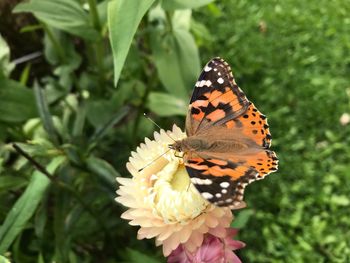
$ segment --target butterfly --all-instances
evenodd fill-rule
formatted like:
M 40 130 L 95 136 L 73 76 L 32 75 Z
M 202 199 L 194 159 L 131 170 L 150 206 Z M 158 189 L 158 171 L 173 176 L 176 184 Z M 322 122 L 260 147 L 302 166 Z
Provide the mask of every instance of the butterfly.
M 190 102 L 186 122 L 186 138 L 168 146 L 178 152 L 182 152 L 185 166 L 192 183 L 204 198 L 214 205 L 238 209 L 246 206 L 243 200 L 244 190 L 247 185 L 256 180 L 262 179 L 267 175 L 278 170 L 278 159 L 275 153 L 269 149 L 271 144 L 271 136 L 266 117 L 246 97 L 244 93 L 235 82 L 230 66 L 222 59 L 218 57 L 209 61 L 203 69 L 195 86 Z

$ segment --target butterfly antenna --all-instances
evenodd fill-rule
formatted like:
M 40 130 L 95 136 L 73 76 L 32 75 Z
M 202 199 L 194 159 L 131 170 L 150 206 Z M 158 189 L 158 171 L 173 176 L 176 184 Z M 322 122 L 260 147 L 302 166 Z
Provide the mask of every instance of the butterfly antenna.
M 168 149 L 168 150 L 159 156 L 155 159 L 153 160 L 149 163 L 143 167 L 138 170 L 138 172 L 140 172 L 144 170 L 144 169 L 148 167 L 156 161 L 162 157 L 170 151 L 172 149 Z
M 145 113 L 143 115 L 151 122 L 155 125 L 160 129 L 163 129 L 154 121 Z M 167 133 L 166 133 L 169 138 L 170 138 L 175 142 L 177 141 L 173 138 Z

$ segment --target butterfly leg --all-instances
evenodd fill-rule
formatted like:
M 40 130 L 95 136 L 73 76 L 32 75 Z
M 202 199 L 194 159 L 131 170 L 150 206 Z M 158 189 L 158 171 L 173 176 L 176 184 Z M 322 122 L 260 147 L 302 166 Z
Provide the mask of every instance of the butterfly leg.
M 177 157 L 183 159 L 184 155 L 184 153 L 182 152 L 176 152 L 174 153 L 175 157 Z

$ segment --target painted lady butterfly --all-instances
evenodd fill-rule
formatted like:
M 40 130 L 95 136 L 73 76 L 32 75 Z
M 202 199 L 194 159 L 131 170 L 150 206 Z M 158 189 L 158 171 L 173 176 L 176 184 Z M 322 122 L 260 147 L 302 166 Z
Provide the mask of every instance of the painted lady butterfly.
M 244 207 L 243 195 L 246 185 L 256 180 L 262 179 L 268 174 L 277 170 L 278 160 L 275 152 L 269 150 L 271 142 L 271 137 L 266 117 L 257 110 L 253 103 L 248 100 L 243 92 L 237 85 L 233 77 L 230 66 L 221 58 L 214 58 L 205 66 L 195 86 L 190 103 L 186 121 L 186 132 L 188 137 L 169 146 L 173 150 L 184 153 L 184 162 L 192 182 L 204 198 L 218 206 L 225 206 L 235 209 Z

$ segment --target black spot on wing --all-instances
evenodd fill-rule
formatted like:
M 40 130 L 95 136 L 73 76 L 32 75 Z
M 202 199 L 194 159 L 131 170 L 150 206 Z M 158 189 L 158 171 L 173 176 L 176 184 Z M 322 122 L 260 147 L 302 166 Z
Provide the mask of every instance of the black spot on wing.
M 198 108 L 192 107 L 191 110 L 191 114 L 199 114 L 201 112 Z

